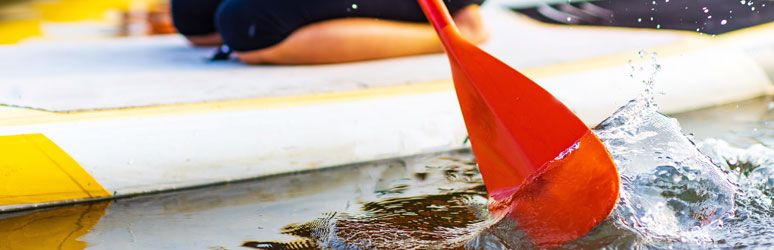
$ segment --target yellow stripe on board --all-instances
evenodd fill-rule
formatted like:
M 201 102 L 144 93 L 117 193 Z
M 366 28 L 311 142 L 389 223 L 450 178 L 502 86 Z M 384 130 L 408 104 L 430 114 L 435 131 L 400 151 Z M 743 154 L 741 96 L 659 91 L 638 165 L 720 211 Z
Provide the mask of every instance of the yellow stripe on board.
M 88 173 L 76 162 L 60 148 L 42 134 L 30 134 L 26 135 L 0 136 L 0 205 L 13 205 L 74 200 L 110 196 L 110 193 L 106 190 Z
M 373 99 L 447 91 L 454 91 L 451 80 L 374 88 L 370 89 L 294 96 L 259 98 L 173 105 L 144 107 L 82 112 L 62 113 L 32 110 L 10 107 L 0 107 L 0 126 L 13 126 L 89 120 L 112 119 L 155 116 L 175 114 L 174 115 L 228 112 L 309 106 L 322 104 L 359 101 Z
M 20 20 L 16 21 L 6 21 L 0 22 L 0 45 L 7 44 L 13 44 L 18 42 L 24 39 L 29 37 L 38 36 L 42 34 L 41 27 L 41 22 L 38 20 Z

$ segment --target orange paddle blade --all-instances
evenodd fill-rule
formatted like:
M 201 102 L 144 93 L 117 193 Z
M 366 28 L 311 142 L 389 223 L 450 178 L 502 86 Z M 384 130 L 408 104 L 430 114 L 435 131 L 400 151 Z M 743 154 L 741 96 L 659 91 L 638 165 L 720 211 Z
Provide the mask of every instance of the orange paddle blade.
M 521 185 L 516 187 L 500 189 L 490 194 L 494 202 L 490 204 L 490 211 L 494 214 L 505 213 L 518 222 L 517 227 L 522 230 L 540 247 L 554 247 L 584 235 L 601 222 L 612 212 L 618 198 L 619 186 L 619 175 L 614 169 L 598 167 L 610 165 L 609 155 L 597 137 L 590 131 L 560 157 L 548 163 L 538 171 L 534 173 Z
M 504 189 L 515 192 L 514 206 L 509 213 L 536 243 L 566 241 L 585 234 L 595 225 L 607 217 L 617 201 L 619 180 L 616 168 L 606 149 L 586 125 L 565 106 L 544 89 L 522 74 L 462 38 L 441 0 L 418 0 L 421 6 L 440 37 L 450 61 L 455 88 L 475 156 L 487 188 L 490 194 L 502 193 Z M 554 160 L 573 145 L 580 145 L 562 160 Z M 572 220 L 551 222 L 550 218 L 560 212 L 571 217 L 557 217 Z M 577 202 L 569 202 L 574 196 L 584 202 L 585 208 L 579 210 Z M 539 175 L 548 175 L 552 178 L 541 179 Z M 527 181 L 537 179 L 546 180 L 541 182 Z M 492 198 L 504 198 L 501 194 Z M 515 186 L 521 191 L 512 191 Z M 524 212 L 521 208 L 532 211 Z

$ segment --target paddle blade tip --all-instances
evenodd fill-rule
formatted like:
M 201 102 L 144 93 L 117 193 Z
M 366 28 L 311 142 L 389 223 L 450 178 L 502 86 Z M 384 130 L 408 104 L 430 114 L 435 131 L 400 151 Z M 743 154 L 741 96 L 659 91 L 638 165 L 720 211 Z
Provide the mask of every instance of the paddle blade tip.
M 507 216 L 516 221 L 517 229 L 521 230 L 539 247 L 556 247 L 586 234 L 610 215 L 618 200 L 620 183 L 620 179 L 615 165 L 600 140 L 590 131 L 577 142 L 574 150 L 548 163 L 517 187 L 501 189 L 491 194 L 493 201 L 489 206 L 494 214 L 507 212 Z

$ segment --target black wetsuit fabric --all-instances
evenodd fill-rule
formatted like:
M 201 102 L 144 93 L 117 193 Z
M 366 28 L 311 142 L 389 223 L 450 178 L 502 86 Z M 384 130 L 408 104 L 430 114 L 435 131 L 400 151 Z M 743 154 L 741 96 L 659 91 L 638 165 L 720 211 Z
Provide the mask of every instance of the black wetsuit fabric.
M 282 41 L 295 30 L 308 24 L 326 20 L 351 17 L 364 17 L 413 22 L 426 22 L 424 15 L 416 0 L 171 0 L 173 23 L 180 33 L 184 35 L 204 35 L 219 32 L 225 44 L 235 51 L 249 51 L 269 47 Z M 480 4 L 485 0 L 444 0 L 451 14 L 471 4 Z

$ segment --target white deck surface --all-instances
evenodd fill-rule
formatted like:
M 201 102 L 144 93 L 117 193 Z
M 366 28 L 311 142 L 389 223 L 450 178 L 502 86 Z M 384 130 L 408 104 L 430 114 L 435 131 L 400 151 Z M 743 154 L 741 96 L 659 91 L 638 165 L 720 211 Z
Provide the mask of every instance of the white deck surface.
M 10 46 L 0 46 L 0 104 L 56 111 L 73 111 L 212 101 L 339 91 L 400 84 L 425 82 L 450 78 L 447 59 L 442 54 L 346 64 L 311 66 L 247 66 L 234 61 L 213 63 L 206 60 L 214 50 L 191 48 L 179 35 L 157 37 L 67 42 L 32 42 Z M 536 25 L 533 21 L 490 5 L 484 9 L 484 17 L 493 34 L 492 39 L 483 46 L 487 51 L 520 70 L 619 53 L 634 53 L 641 49 L 678 41 L 682 37 L 674 33 L 610 29 L 580 29 L 563 26 Z

